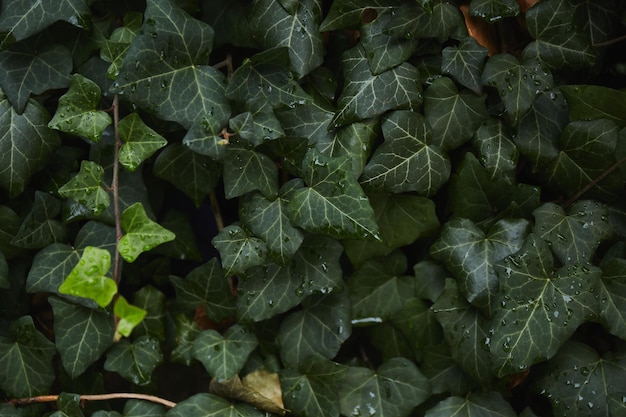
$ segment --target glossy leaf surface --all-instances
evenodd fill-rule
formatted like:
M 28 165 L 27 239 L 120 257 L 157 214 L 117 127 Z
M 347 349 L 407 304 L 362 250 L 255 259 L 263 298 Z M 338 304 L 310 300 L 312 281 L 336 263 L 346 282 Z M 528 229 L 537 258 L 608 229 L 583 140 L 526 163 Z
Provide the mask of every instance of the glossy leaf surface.
M 94 215 L 102 213 L 110 204 L 110 198 L 109 194 L 103 187 L 104 169 L 99 165 L 90 161 L 82 161 L 79 173 L 60 188 L 58 190 L 59 195 L 65 198 L 71 198 L 91 210 Z
M 163 147 L 167 144 L 167 140 L 145 124 L 137 113 L 133 113 L 119 121 L 118 128 L 120 135 L 125 142 L 120 149 L 119 158 L 120 163 L 130 171 L 134 171 L 140 164 L 151 156 L 159 149 Z
M 132 263 L 140 254 L 166 242 L 174 240 L 175 236 L 172 232 L 164 228 L 157 223 L 151 220 L 147 215 L 141 203 L 136 203 L 129 207 L 122 213 L 121 224 L 126 234 L 119 241 L 118 245 L 120 253 L 125 260 Z

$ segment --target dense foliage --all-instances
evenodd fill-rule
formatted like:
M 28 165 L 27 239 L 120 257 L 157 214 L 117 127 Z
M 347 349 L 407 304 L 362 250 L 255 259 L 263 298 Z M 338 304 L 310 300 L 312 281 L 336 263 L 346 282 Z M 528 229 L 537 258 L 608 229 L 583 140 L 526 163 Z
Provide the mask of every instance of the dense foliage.
M 440 0 L 36 0 L 0 1 L 0 394 L 7 402 L 0 404 L 0 416 L 122 416 L 247 417 L 289 413 L 297 417 L 376 416 L 623 416 L 626 412 L 626 165 L 626 2 L 622 0 L 474 0 L 456 3 Z M 35 395 L 54 395 L 54 407 Z

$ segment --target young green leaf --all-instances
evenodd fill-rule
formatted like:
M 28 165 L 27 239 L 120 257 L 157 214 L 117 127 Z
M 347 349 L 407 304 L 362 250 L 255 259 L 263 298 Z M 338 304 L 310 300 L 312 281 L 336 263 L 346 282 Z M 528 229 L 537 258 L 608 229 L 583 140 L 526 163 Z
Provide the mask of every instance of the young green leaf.
M 483 89 L 481 77 L 488 51 L 485 47 L 477 43 L 473 37 L 468 37 L 461 40 L 457 46 L 449 46 L 443 49 L 442 54 L 441 72 L 445 74 L 450 74 L 458 82 L 468 88 L 476 94 L 482 94 Z
M 490 391 L 490 392 L 471 394 L 465 397 L 453 396 L 441 401 L 426 412 L 425 417 L 447 417 L 451 416 L 468 417 L 478 415 L 485 417 L 514 417 L 518 415 L 508 402 L 498 392 Z
M 515 0 L 471 0 L 469 8 L 469 14 L 472 16 L 479 17 L 490 23 L 494 23 L 503 20 L 504 18 L 518 16 L 520 12 L 520 8 L 518 4 Z
M 275 163 L 266 155 L 252 150 L 230 147 L 223 160 L 224 168 L 224 185 L 226 198 L 230 199 L 241 196 L 252 191 L 258 190 L 267 198 L 272 200 L 275 199 L 278 193 L 278 170 Z
M 45 247 L 53 243 L 65 240 L 66 236 L 66 226 L 54 218 L 61 212 L 61 202 L 55 197 L 47 193 L 40 191 L 36 191 L 35 195 L 35 199 L 31 210 L 23 221 L 11 244 L 18 247 L 30 249 L 37 249 Z
M 115 302 L 114 313 L 117 319 L 118 319 L 115 331 L 115 342 L 119 341 L 122 337 L 129 337 L 135 327 L 140 324 L 147 314 L 147 311 L 143 309 L 128 303 L 124 297 L 120 295 Z
M 193 353 L 195 358 L 201 362 L 210 375 L 220 381 L 231 379 L 242 369 L 249 355 L 258 346 L 258 341 L 255 335 L 242 326 L 236 324 L 228 329 L 223 336 L 214 330 L 206 330 L 201 332 L 196 338 L 194 342 Z
M 59 288 L 58 291 L 63 294 L 86 298 L 93 300 L 102 307 L 106 307 L 110 303 L 117 291 L 117 284 L 110 278 L 106 277 L 111 265 L 111 255 L 107 250 L 94 247 L 86 247 L 79 261 Z
M 175 236 L 172 232 L 164 228 L 157 223 L 153 221 L 148 217 L 142 204 L 136 203 L 123 211 L 121 218 L 121 225 L 126 234 L 119 241 L 118 246 L 121 256 L 128 262 L 134 262 L 141 253 L 149 251 L 155 247 L 166 242 L 174 240 Z
M 116 372 L 125 379 L 137 385 L 145 385 L 150 383 L 154 369 L 162 362 L 163 356 L 158 341 L 145 336 L 141 336 L 132 342 L 124 339 L 117 343 L 106 353 L 106 360 L 104 364 L 104 369 L 111 372 Z
M 250 235 L 238 225 L 231 225 L 225 227 L 211 242 L 220 253 L 221 262 L 226 276 L 230 276 L 244 272 L 246 269 L 264 264 L 267 251 L 267 246 L 263 240 Z
M 99 141 L 105 128 L 109 126 L 112 122 L 111 117 L 104 111 L 97 110 L 100 101 L 101 91 L 97 84 L 93 81 L 79 74 L 74 74 L 72 78 L 68 92 L 59 99 L 59 105 L 53 118 L 48 124 L 50 128 L 75 135 L 87 137 L 95 142 Z
M 120 121 L 118 125 L 118 130 L 121 137 L 125 142 L 119 151 L 119 160 L 122 165 L 129 170 L 134 171 L 144 161 L 153 155 L 159 149 L 163 147 L 167 144 L 167 140 L 145 124 L 141 118 L 137 113 L 132 113 Z
M 103 187 L 104 168 L 96 163 L 88 160 L 82 160 L 79 173 L 60 188 L 58 190 L 59 195 L 64 198 L 71 198 L 89 209 L 95 215 L 101 214 L 110 204 L 110 198 L 109 194 Z

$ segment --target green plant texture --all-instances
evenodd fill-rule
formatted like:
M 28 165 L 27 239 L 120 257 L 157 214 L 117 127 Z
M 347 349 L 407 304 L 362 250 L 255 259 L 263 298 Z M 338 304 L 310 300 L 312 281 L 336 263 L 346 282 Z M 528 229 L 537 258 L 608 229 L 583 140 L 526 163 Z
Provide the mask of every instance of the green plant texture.
M 0 5 L 0 417 L 236 417 L 407 417 L 626 416 L 626 0 L 39 0 L 1 0 Z

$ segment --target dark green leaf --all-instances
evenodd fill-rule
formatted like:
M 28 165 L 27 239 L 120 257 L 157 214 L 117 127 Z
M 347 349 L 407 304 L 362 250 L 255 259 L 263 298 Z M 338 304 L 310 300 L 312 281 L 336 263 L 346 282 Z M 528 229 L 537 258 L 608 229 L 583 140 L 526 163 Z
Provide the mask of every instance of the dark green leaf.
M 79 230 L 76 236 L 74 244 L 76 249 L 83 249 L 89 246 L 95 246 L 101 249 L 107 249 L 110 253 L 113 259 L 116 245 L 115 228 L 96 221 L 89 221 Z
M 22 222 L 19 216 L 10 208 L 6 206 L 0 205 L 0 250 L 8 260 L 17 255 L 21 250 L 10 243 L 14 238 L 18 231 Z
M 151 0 L 147 4 L 141 33 L 133 41 L 125 57 L 122 68 L 112 88 L 113 92 L 124 95 L 135 104 L 165 120 L 177 122 L 187 128 L 203 116 L 209 115 L 221 121 L 227 121 L 230 111 L 225 95 L 225 79 L 222 73 L 207 64 L 213 43 L 214 34 L 213 29 L 206 24 L 193 18 L 168 0 Z
M 518 251 L 522 246 L 529 228 L 529 222 L 524 219 L 502 219 L 495 223 L 486 234 L 470 220 L 462 218 L 456 218 L 447 222 L 443 227 L 438 239 L 430 248 L 431 255 L 445 265 L 447 269 L 455 275 L 459 284 L 459 288 L 468 301 L 482 311 L 490 315 L 498 287 L 498 278 L 493 266 L 497 262 Z
M 480 124 L 487 119 L 486 107 L 484 103 L 486 96 L 477 96 L 469 91 L 465 90 L 459 93 L 453 81 L 445 76 L 435 80 L 425 92 L 424 101 L 424 113 L 428 122 L 432 127 L 433 144 L 445 150 L 452 150 L 469 141 Z
M 193 353 L 193 342 L 201 330 L 199 329 L 194 320 L 184 315 L 179 315 L 175 318 L 176 322 L 176 346 L 171 353 L 171 360 L 175 363 L 181 363 L 187 366 L 191 365 L 192 361 L 194 360 Z
M 373 75 L 370 69 L 365 50 L 358 46 L 344 53 L 343 58 L 344 77 L 346 82 L 337 104 L 339 109 L 331 122 L 331 126 L 336 128 L 353 122 L 377 116 L 390 109 L 413 109 L 418 107 L 422 101 L 420 77 L 416 68 L 406 62 L 394 68 L 377 75 Z
M 472 16 L 479 17 L 490 23 L 500 21 L 507 17 L 513 17 L 518 15 L 520 11 L 520 8 L 518 4 L 515 0 L 471 0 L 469 8 L 469 14 Z
M 146 335 L 161 341 L 165 340 L 164 318 L 165 312 L 165 305 L 166 295 L 151 285 L 147 285 L 134 293 L 133 300 L 133 305 L 145 311 L 145 315 L 135 328 L 133 332 L 134 336 Z
M 600 317 L 603 323 L 609 332 L 623 339 L 626 339 L 626 260 L 619 258 L 614 258 L 602 261 L 601 266 L 603 273 L 601 281 L 599 297 L 600 301 Z
M 473 145 L 477 148 L 479 159 L 490 175 L 491 180 L 502 177 L 517 167 L 518 151 L 509 134 L 503 122 L 495 119 L 490 119 L 478 129 L 472 141 Z
M 450 3 L 441 1 L 435 4 L 432 8 L 426 28 L 424 29 L 428 37 L 437 38 L 441 43 L 450 37 L 456 39 L 462 39 L 468 36 L 466 27 L 463 16 L 459 9 L 454 5 Z
M 101 91 L 95 82 L 78 74 L 74 74 L 71 80 L 68 92 L 59 98 L 59 104 L 55 114 L 48 124 L 50 128 L 75 135 L 87 137 L 95 142 L 99 141 L 105 128 L 109 126 L 112 122 L 111 117 L 105 112 L 98 109 L 101 96 Z
M 0 335 L 0 388 L 10 397 L 16 398 L 33 396 L 47 393 L 53 383 L 55 375 L 52 365 L 52 359 L 56 352 L 53 344 L 36 329 L 30 316 L 25 316 L 11 322 L 6 338 Z
M 445 280 L 449 274 L 442 266 L 430 260 L 422 260 L 414 265 L 413 268 L 416 279 L 415 285 L 416 289 L 415 295 L 420 298 L 435 302 L 444 290 Z
M 587 0 L 583 2 L 576 4 L 575 14 L 576 22 L 581 30 L 587 33 L 590 41 L 593 46 L 609 40 L 619 30 L 620 22 L 621 4 L 613 0 L 599 0 L 593 1 Z
M 35 249 L 43 248 L 52 243 L 63 241 L 66 237 L 66 232 L 65 225 L 54 218 L 60 213 L 61 207 L 61 203 L 57 198 L 47 193 L 36 191 L 35 198 L 33 206 L 31 210 L 23 221 L 11 244 L 22 248 Z
M 37 253 L 32 262 L 32 266 L 28 274 L 26 285 L 26 289 L 29 293 L 46 292 L 55 293 L 59 296 L 58 288 L 80 260 L 80 255 L 78 251 L 68 245 L 56 243 L 48 246 Z
M 1 250 L 0 252 L 0 289 L 3 289 L 10 288 L 11 284 L 9 277 L 9 270 L 6 258 L 2 252 Z
M 264 417 L 266 414 L 247 404 L 233 404 L 222 398 L 211 394 L 201 393 L 190 397 L 180 402 L 172 409 L 167 413 L 167 417 Z
M 158 341 L 145 336 L 141 336 L 132 343 L 125 339 L 122 340 L 106 353 L 106 361 L 104 364 L 104 369 L 111 372 L 116 372 L 127 380 L 137 385 L 145 385 L 150 383 L 153 372 L 157 365 L 162 362 L 163 356 Z
M 259 39 L 262 45 L 267 49 L 275 47 L 288 47 L 292 67 L 299 77 L 306 75 L 323 62 L 323 50 L 322 37 L 319 28 L 322 13 L 320 0 L 301 0 L 294 2 L 294 11 L 286 11 L 278 0 L 257 0 L 253 4 L 249 14 L 251 27 L 254 36 Z
M 305 299 L 302 304 L 303 310 L 290 315 L 282 322 L 277 340 L 280 347 L 281 360 L 289 367 L 296 369 L 303 365 L 305 361 L 314 355 L 318 355 L 327 359 L 332 359 L 338 352 L 342 344 L 351 335 L 350 310 L 349 299 L 345 293 L 340 293 L 323 296 L 315 296 Z
M 194 342 L 193 353 L 194 357 L 200 361 L 211 376 L 219 381 L 223 381 L 233 378 L 243 367 L 249 355 L 258 346 L 258 341 L 255 335 L 242 326 L 235 324 L 226 331 L 223 336 L 214 330 L 205 330 L 199 333 Z
M 571 121 L 580 120 L 609 119 L 623 127 L 626 125 L 626 92 L 602 86 L 584 85 L 567 85 L 559 87 L 566 99 L 568 106 Z
M 362 22 L 363 14 L 372 11 L 377 14 L 394 7 L 399 6 L 402 2 L 398 0 L 376 0 L 365 3 L 352 0 L 340 0 L 332 2 L 328 13 L 320 27 L 320 31 L 330 31 L 340 29 L 359 29 Z
M 120 254 L 127 262 L 133 262 L 141 253 L 149 251 L 155 247 L 169 241 L 174 240 L 175 236 L 172 232 L 164 228 L 157 223 L 148 218 L 142 203 L 136 203 L 125 209 L 121 216 L 121 226 L 126 234 L 119 240 L 118 246 Z
M 164 244 L 155 249 L 156 251 L 174 259 L 201 261 L 202 257 L 199 249 L 197 245 L 195 231 L 190 219 L 187 213 L 177 210 L 172 209 L 166 213 L 160 222 L 160 225 L 173 232 L 176 236 L 175 240 Z
M 262 101 L 251 100 L 246 103 L 246 107 L 247 111 L 229 119 L 229 128 L 234 131 L 236 135 L 231 138 L 231 143 L 239 144 L 244 147 L 255 147 L 266 141 L 276 139 L 285 135 L 281 126 L 269 103 Z M 295 109 L 302 107 L 298 106 Z
M 214 117 L 207 117 L 203 116 L 192 125 L 183 139 L 182 143 L 185 147 L 194 152 L 209 157 L 213 160 L 221 160 L 226 152 L 226 146 L 229 142 L 221 136 L 221 132 L 225 127 L 222 121 Z
M 360 181 L 363 186 L 384 190 L 394 193 L 408 192 L 413 191 L 426 196 L 434 195 L 448 179 L 450 174 L 450 161 L 446 154 L 436 145 L 430 146 L 433 140 L 430 126 L 424 117 L 417 113 L 409 111 L 395 111 L 385 118 L 382 124 L 382 130 L 386 141 L 378 147 L 363 172 Z
M 261 239 L 251 236 L 243 229 L 237 225 L 231 225 L 224 228 L 211 242 L 220 253 L 220 257 L 223 269 L 226 276 L 230 276 L 242 273 L 247 269 L 255 266 L 259 266 L 265 264 L 265 257 L 268 251 L 267 246 Z
M 423 350 L 423 361 L 420 370 L 429 378 L 433 394 L 449 393 L 453 395 L 461 395 L 469 391 L 472 385 L 467 375 L 462 370 L 458 364 L 451 356 L 448 344 L 441 344 L 428 347 Z
M 223 161 L 224 167 L 224 177 L 225 197 L 229 199 L 241 196 L 252 191 L 259 190 L 267 199 L 276 199 L 278 192 L 278 170 L 275 163 L 267 156 L 261 153 L 250 150 L 238 148 L 229 148 Z
M 400 357 L 415 360 L 415 352 L 407 339 L 398 328 L 389 322 L 385 322 L 374 325 L 367 328 L 367 332 L 368 338 L 373 348 L 375 348 L 382 361 Z
M 82 410 L 82 405 L 80 399 L 80 395 L 73 393 L 63 392 L 59 394 L 56 403 L 57 412 L 52 413 L 50 417 L 84 417 Z
M 149 402 L 141 400 L 131 400 L 126 401 L 124 408 L 124 417 L 162 417 L 166 415 L 166 410 L 163 405 Z
M 495 301 L 497 307 L 493 318 L 494 330 L 490 343 L 490 349 L 495 371 L 501 376 L 522 372 L 535 363 L 553 357 L 564 342 L 568 340 L 578 326 L 596 315 L 598 308 L 594 292 L 601 274 L 601 269 L 591 266 L 566 265 L 555 271 L 553 258 L 547 243 L 531 233 L 520 252 L 494 264 L 501 282 L 499 298 Z
M 9 192 L 9 197 L 14 197 L 22 193 L 33 174 L 43 168 L 56 149 L 60 146 L 60 138 L 55 132 L 47 127 L 49 116 L 44 107 L 34 101 L 29 101 L 22 114 L 18 114 L 13 108 L 2 92 L 0 92 L 0 168 L 0 187 Z
M 151 156 L 159 149 L 163 147 L 167 144 L 167 140 L 145 124 L 137 113 L 132 113 L 120 121 L 118 125 L 118 130 L 121 137 L 125 142 L 122 146 L 119 152 L 119 160 L 122 165 L 130 171 L 134 171 L 140 164 Z
M 517 414 L 508 402 L 497 392 L 489 391 L 491 392 L 472 394 L 466 397 L 450 397 L 438 403 L 437 405 L 426 412 L 425 417 L 450 417 L 448 416 L 463 417 L 477 416 L 486 417 L 515 417 Z
M 402 358 L 394 358 L 382 364 L 376 371 L 367 368 L 355 367 L 350 367 L 340 388 L 340 406 L 342 415 L 378 415 L 386 417 L 405 417 L 409 415 L 413 408 L 425 401 L 430 395 L 430 385 L 427 379 L 410 360 Z
M 215 30 L 215 47 L 227 44 L 240 47 L 258 47 L 256 40 L 252 36 L 248 11 L 250 3 L 248 0 L 215 0 L 202 3 L 202 18 Z
M 54 322 L 55 340 L 56 347 L 60 355 L 63 366 L 71 378 L 75 378 L 83 373 L 93 363 L 98 360 L 113 343 L 114 327 L 113 316 L 101 310 L 96 310 L 76 305 L 55 297 L 51 297 L 47 300 L 52 306 L 55 318 Z
M 461 40 L 458 46 L 450 46 L 443 49 L 442 56 L 441 72 L 445 74 L 450 74 L 457 81 L 477 94 L 482 94 L 483 86 L 482 87 L 481 77 L 488 52 L 486 48 L 476 42 L 475 38 L 467 37 Z
M 425 302 L 418 298 L 409 298 L 396 313 L 392 320 L 393 326 L 400 331 L 407 341 L 410 348 L 417 355 L 421 353 L 421 349 L 441 342 L 443 338 L 441 327 L 437 321 L 434 314 L 430 309 L 430 303 Z
M 78 174 L 60 188 L 58 190 L 59 195 L 64 198 L 71 198 L 89 209 L 94 215 L 98 215 L 104 211 L 110 204 L 110 198 L 108 193 L 103 187 L 104 169 L 96 163 L 88 160 L 83 160 Z

